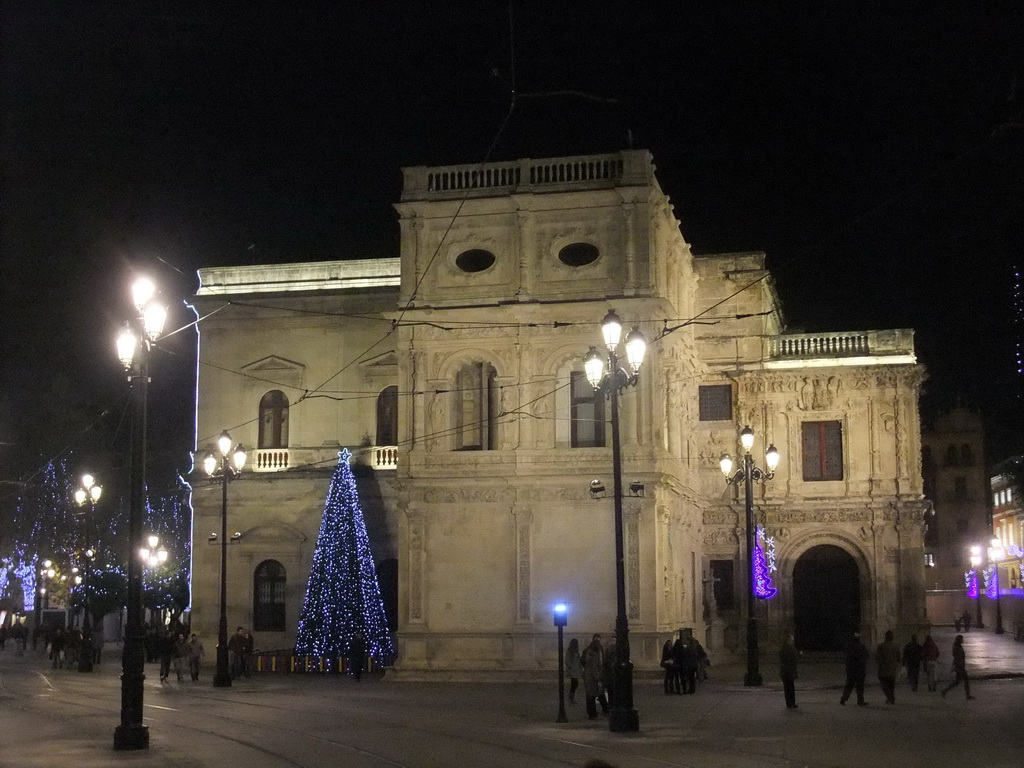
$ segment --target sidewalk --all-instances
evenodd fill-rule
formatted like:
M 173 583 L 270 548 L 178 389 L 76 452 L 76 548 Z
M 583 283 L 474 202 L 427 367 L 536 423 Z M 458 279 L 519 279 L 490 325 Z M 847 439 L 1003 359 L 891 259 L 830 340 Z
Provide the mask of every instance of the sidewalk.
M 1024 677 L 1024 643 L 1015 641 L 1012 634 L 996 635 L 991 628 L 963 632 L 968 671 L 972 680 L 997 679 Z M 802 655 L 799 670 L 800 687 L 806 689 L 842 688 L 845 680 L 844 659 L 842 653 L 808 653 Z M 736 655 L 721 663 L 715 657 L 709 672 L 711 679 L 717 683 L 742 686 L 746 668 L 746 660 Z M 950 671 L 952 659 L 951 654 L 952 643 L 957 633 L 952 626 L 933 627 L 931 635 L 940 649 L 939 668 L 939 679 L 953 679 Z M 779 685 L 777 658 L 763 654 L 760 658 L 760 669 L 765 685 Z M 874 679 L 874 648 L 869 648 L 871 655 L 868 671 L 869 682 Z M 895 639 L 900 648 L 908 641 L 907 637 Z M 921 634 L 919 643 L 925 638 Z

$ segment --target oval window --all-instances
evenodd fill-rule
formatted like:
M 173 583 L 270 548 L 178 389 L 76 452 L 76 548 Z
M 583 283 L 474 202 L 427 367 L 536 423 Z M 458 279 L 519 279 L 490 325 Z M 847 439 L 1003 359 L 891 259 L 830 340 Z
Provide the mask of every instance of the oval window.
M 472 249 L 463 252 L 456 257 L 455 262 L 457 267 L 461 270 L 468 273 L 472 273 L 484 271 L 493 265 L 496 259 L 495 255 L 489 251 L 482 249 Z
M 580 267 L 595 262 L 599 255 L 599 251 L 597 247 L 588 243 L 574 243 L 564 247 L 559 251 L 558 258 L 564 264 L 571 267 Z

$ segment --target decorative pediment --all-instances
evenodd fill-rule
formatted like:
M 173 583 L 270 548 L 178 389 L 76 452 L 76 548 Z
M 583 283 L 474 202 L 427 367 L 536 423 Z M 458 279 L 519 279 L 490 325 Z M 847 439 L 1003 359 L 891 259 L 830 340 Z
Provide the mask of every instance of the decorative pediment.
M 359 366 L 365 370 L 369 369 L 388 368 L 397 366 L 397 354 L 393 351 L 389 351 L 361 362 Z M 393 373 L 393 370 L 389 370 L 388 373 Z
M 242 542 L 246 544 L 281 543 L 292 543 L 297 544 L 306 542 L 308 537 L 296 528 L 280 522 L 273 522 L 256 526 L 242 532 Z
M 302 389 L 305 366 L 301 364 L 275 355 L 271 355 L 242 366 L 241 370 L 252 377 L 247 380 L 250 386 L 259 389 L 272 388 L 273 383 L 278 383 L 282 386 Z

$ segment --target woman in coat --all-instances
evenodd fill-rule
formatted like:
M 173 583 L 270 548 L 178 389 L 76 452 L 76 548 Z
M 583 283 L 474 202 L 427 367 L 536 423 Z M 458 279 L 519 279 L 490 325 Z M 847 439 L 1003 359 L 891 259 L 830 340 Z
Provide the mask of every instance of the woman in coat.
M 922 647 L 921 656 L 924 670 L 929 691 L 937 691 L 937 677 L 938 659 L 940 655 L 940 650 L 930 634 L 926 636 Z
M 578 638 L 572 638 L 569 643 L 565 659 L 565 675 L 570 679 L 569 702 L 575 704 L 575 694 L 578 688 L 580 680 L 584 675 Z
M 600 635 L 595 633 L 590 644 L 582 654 L 583 677 L 585 690 L 587 714 L 590 719 L 597 719 L 596 703 L 600 704 L 604 714 L 608 714 L 608 705 L 603 686 L 604 651 L 600 642 Z

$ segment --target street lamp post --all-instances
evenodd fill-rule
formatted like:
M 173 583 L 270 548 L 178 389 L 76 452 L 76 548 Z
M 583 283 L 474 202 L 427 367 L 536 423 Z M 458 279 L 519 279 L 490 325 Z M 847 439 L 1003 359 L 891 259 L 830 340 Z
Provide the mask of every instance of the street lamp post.
M 242 469 L 246 460 L 246 453 L 239 443 L 232 452 L 233 441 L 228 432 L 224 431 L 218 438 L 217 445 L 220 458 L 211 452 L 204 457 L 204 468 L 210 476 L 216 476 L 219 470 L 222 486 L 221 529 L 220 539 L 221 547 L 220 578 L 220 610 L 218 628 L 217 663 L 213 683 L 214 687 L 231 687 L 231 677 L 228 657 L 227 616 L 227 546 L 228 542 L 227 529 L 227 485 Z
M 998 563 L 1005 557 L 1005 551 L 1000 540 L 994 537 L 988 550 L 988 558 L 993 571 L 993 574 L 996 609 L 996 621 L 995 634 L 1004 634 L 1005 630 L 1003 625 L 1003 621 L 1001 607 L 1001 588 Z
M 564 661 L 563 630 L 567 623 L 567 607 L 565 603 L 559 602 L 554 605 L 553 612 L 554 624 L 557 628 L 558 644 L 558 675 L 559 707 L 556 722 L 560 723 L 567 722 L 567 717 L 565 707 L 564 682 Z
M 102 487 L 96 484 L 92 475 L 84 474 L 81 479 L 81 486 L 74 492 L 74 498 L 79 507 L 83 507 L 85 542 L 83 554 L 83 599 L 82 636 L 78 667 L 79 672 L 93 672 L 93 659 L 94 655 L 91 628 L 89 581 L 91 561 L 94 553 L 91 547 L 91 539 L 90 524 L 95 512 L 95 506 L 102 493 Z
M 981 576 L 981 567 L 984 561 L 982 555 L 982 547 L 974 544 L 971 548 L 970 562 L 972 568 L 975 572 L 975 579 L 979 580 Z M 976 596 L 976 628 L 980 630 L 985 628 L 983 621 L 981 598 L 982 590 L 979 583 Z
M 152 281 L 142 277 L 132 286 L 133 302 L 138 314 L 126 326 L 117 339 L 118 356 L 128 373 L 132 394 L 132 417 L 129 495 L 129 552 L 135 552 L 141 540 L 145 505 L 145 474 L 147 405 L 149 374 L 149 358 L 153 343 L 162 334 L 167 309 L 155 299 L 156 290 Z M 145 632 L 142 619 L 142 563 L 133 556 L 128 556 L 127 612 L 122 660 L 121 721 L 114 732 L 114 749 L 119 750 L 136 750 L 149 748 L 149 728 L 143 724 L 143 712 L 145 648 Z
M 757 482 L 764 482 L 772 479 L 779 462 L 779 454 L 774 445 L 769 445 L 765 455 L 767 471 L 755 466 L 750 452 L 754 442 L 754 431 L 748 426 L 741 431 L 740 438 L 744 451 L 743 464 L 733 474 L 733 459 L 727 454 L 723 454 L 720 460 L 720 467 L 729 484 L 744 483 L 745 489 L 746 553 L 747 559 L 747 670 L 744 679 L 744 685 L 754 687 L 762 685 L 763 680 L 759 670 L 759 652 L 758 629 L 755 607 L 754 555 L 756 540 L 756 529 L 753 517 L 753 485 Z
M 610 730 L 616 732 L 638 731 L 639 727 L 639 714 L 633 707 L 633 667 L 630 657 L 626 603 L 623 525 L 621 452 L 619 428 L 619 391 L 625 387 L 635 385 L 646 350 L 646 339 L 636 327 L 625 337 L 625 350 L 630 372 L 620 368 L 617 352 L 622 333 L 622 321 L 614 311 L 609 311 L 602 321 L 602 334 L 608 352 L 607 356 L 592 347 L 585 358 L 584 363 L 587 379 L 595 389 L 602 389 L 610 399 L 611 409 L 616 585 L 616 643 L 612 682 L 612 697 L 609 725 Z

